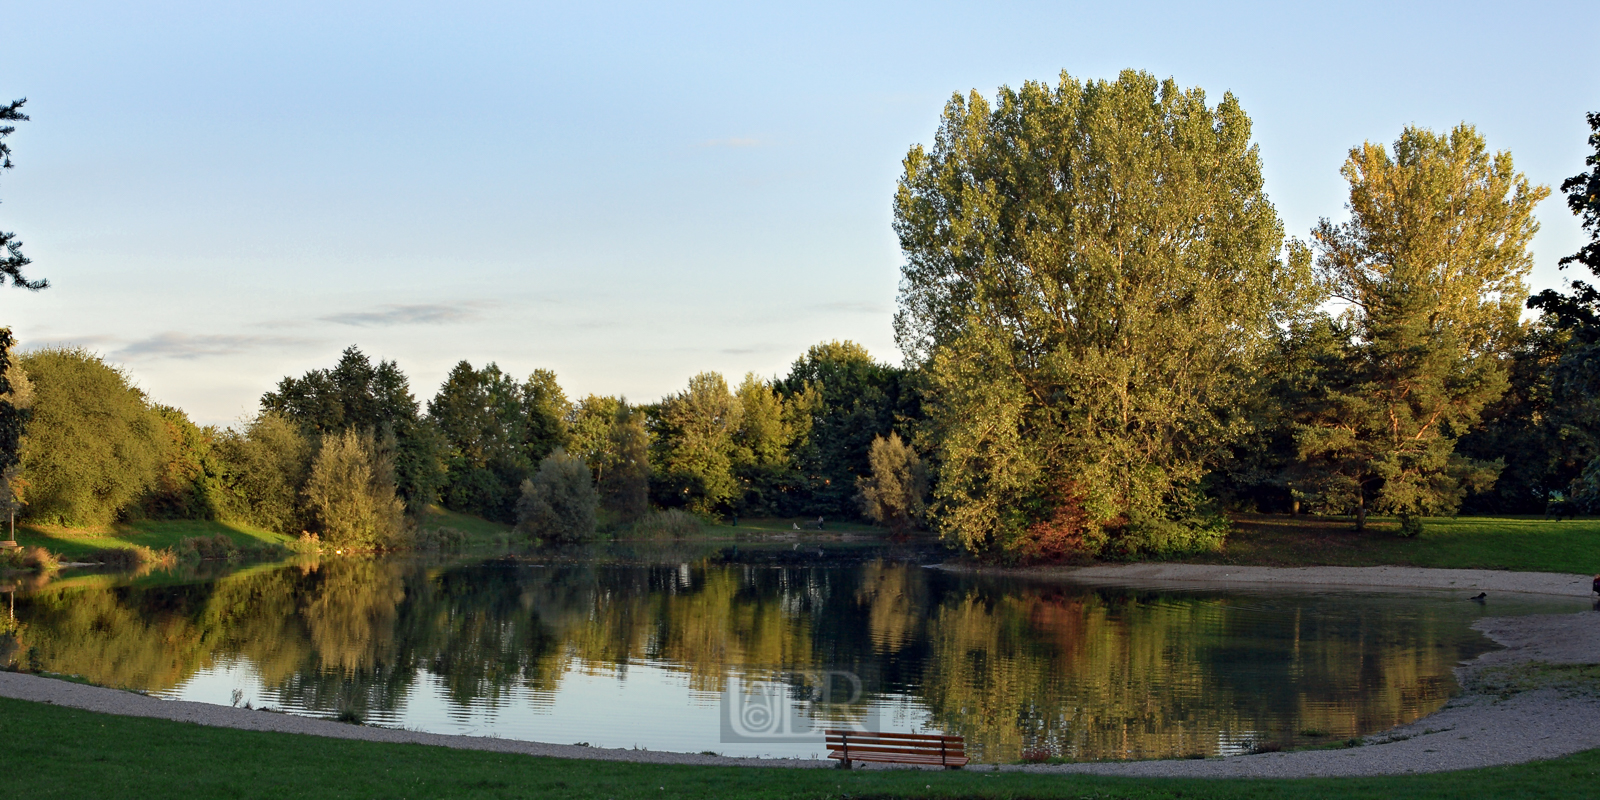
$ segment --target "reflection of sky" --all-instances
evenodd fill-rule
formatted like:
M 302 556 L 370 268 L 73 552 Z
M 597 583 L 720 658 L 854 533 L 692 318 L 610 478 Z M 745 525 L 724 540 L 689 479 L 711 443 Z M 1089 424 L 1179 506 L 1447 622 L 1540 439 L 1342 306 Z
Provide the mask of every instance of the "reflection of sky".
M 822 757 L 825 752 L 818 736 L 804 741 L 724 741 L 723 694 L 692 689 L 687 673 L 658 664 L 633 662 L 625 672 L 575 665 L 562 676 L 558 691 L 534 690 L 522 685 L 507 687 L 496 700 L 475 700 L 465 706 L 450 698 L 443 679 L 423 669 L 395 712 L 367 711 L 367 723 L 435 733 L 490 737 L 561 744 L 589 743 L 593 746 L 691 752 L 711 751 L 732 756 Z M 234 704 L 233 691 L 241 692 L 237 704 L 278 709 L 310 716 L 330 716 L 335 711 L 284 702 L 276 690 L 263 686 L 256 670 L 247 660 L 219 660 L 175 688 L 151 693 L 161 697 L 225 705 Z M 776 693 L 792 716 L 798 714 L 800 726 L 789 721 L 787 730 L 796 730 L 816 719 L 816 729 L 833 725 L 838 716 L 826 712 L 816 713 L 785 684 L 762 676 L 749 675 L 730 679 L 731 715 Z M 925 732 L 930 714 L 917 698 L 897 694 L 871 697 L 857 712 L 870 720 L 873 731 Z

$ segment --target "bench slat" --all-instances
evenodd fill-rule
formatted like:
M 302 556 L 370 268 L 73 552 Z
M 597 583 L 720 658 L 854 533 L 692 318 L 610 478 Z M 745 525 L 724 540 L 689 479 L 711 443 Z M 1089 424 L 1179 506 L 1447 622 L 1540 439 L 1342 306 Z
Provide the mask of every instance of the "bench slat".
M 929 734 L 918 734 L 883 732 L 871 732 L 829 729 L 824 732 L 827 737 L 842 737 L 847 736 L 852 739 L 861 738 L 872 738 L 895 739 L 936 741 L 963 741 L 964 737 L 957 735 Z
M 849 760 L 867 762 L 921 764 L 956 767 L 964 766 L 970 761 L 966 756 L 952 757 L 942 759 L 937 756 L 892 757 L 886 755 L 870 754 L 858 755 L 852 751 Z M 844 759 L 841 753 L 830 754 L 829 758 L 840 760 Z
M 850 743 L 848 747 L 837 745 L 829 745 L 828 750 L 833 751 L 842 751 L 846 749 L 852 753 L 859 752 L 918 754 L 931 754 L 936 756 L 942 753 L 953 755 L 964 755 L 964 751 L 953 748 L 947 748 L 942 751 L 938 748 L 926 748 L 922 747 L 912 748 Z

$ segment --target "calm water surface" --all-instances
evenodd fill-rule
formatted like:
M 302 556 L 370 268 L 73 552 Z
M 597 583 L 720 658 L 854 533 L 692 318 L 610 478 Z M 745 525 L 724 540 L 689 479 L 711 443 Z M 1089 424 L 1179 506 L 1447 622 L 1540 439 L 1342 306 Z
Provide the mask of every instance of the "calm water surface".
M 146 690 L 161 696 L 327 716 L 352 709 L 370 723 L 430 731 L 565 743 L 746 755 L 822 756 L 821 742 L 768 735 L 847 721 L 877 729 L 962 733 L 979 761 L 1012 761 L 1031 751 L 1079 759 L 1166 757 L 1241 752 L 1266 741 L 1287 745 L 1363 736 L 1435 711 L 1456 688 L 1449 668 L 1490 646 L 1467 626 L 1480 615 L 1582 609 L 1578 602 L 1500 598 L 1483 607 L 1452 594 L 1253 594 L 1080 586 L 954 574 L 902 561 L 831 557 L 803 564 L 785 553 L 616 555 L 612 554 L 443 562 L 345 559 L 251 568 L 214 576 L 88 576 L 17 591 L 11 631 L 0 637 L 0 664 L 85 676 L 95 683 Z

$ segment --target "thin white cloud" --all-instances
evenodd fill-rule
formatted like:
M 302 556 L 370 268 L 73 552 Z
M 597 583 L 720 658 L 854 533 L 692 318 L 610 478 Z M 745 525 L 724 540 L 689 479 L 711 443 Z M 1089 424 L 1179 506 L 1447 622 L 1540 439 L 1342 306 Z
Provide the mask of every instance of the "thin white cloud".
M 449 305 L 445 304 L 415 304 L 411 305 L 391 304 L 372 311 L 342 313 L 319 317 L 321 321 L 364 327 L 427 324 L 446 324 L 470 321 L 479 316 L 474 304 Z
M 190 359 L 213 356 L 233 355 L 263 348 L 278 348 L 308 344 L 307 340 L 290 337 L 239 335 L 194 335 L 178 332 L 165 332 L 132 343 L 112 353 L 113 358 L 131 360 L 165 358 Z

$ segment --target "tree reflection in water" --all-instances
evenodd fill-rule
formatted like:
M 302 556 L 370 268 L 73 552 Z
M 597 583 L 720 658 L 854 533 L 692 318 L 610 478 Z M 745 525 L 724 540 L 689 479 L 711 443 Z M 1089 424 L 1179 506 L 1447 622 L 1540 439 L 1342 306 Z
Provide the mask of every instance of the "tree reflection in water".
M 830 708 L 829 715 L 858 716 L 871 704 L 915 711 L 913 722 L 967 736 L 973 754 L 990 761 L 1016 760 L 1026 750 L 1079 759 L 1169 757 L 1244 748 L 1268 740 L 1290 745 L 1308 737 L 1345 738 L 1409 721 L 1442 705 L 1453 687 L 1449 668 L 1484 645 L 1467 627 L 1474 610 L 1442 600 L 1380 596 L 1229 595 L 1102 589 L 979 578 L 886 561 L 823 565 L 726 564 L 714 559 L 643 563 L 574 558 L 540 564 L 504 560 L 450 565 L 407 560 L 341 559 L 254 568 L 190 582 L 159 574 L 121 580 L 100 576 L 18 589 L 16 620 L 0 631 L 0 655 L 10 666 L 81 675 L 98 684 L 166 691 L 219 664 L 247 664 L 285 708 L 402 715 L 407 701 L 427 681 L 458 707 L 518 712 L 517 695 L 554 696 L 574 673 L 626 682 L 630 665 L 681 672 L 692 692 L 720 692 L 735 675 L 787 675 L 799 695 L 808 676 L 832 669 L 856 673 L 865 689 L 859 708 Z

